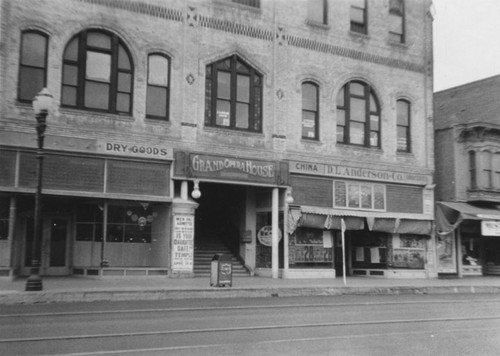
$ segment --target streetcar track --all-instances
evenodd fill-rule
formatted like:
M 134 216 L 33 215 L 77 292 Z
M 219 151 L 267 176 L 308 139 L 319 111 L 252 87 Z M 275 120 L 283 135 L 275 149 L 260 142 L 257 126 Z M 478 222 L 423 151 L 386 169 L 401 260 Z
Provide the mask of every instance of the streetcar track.
M 276 325 L 244 326 L 242 327 L 218 328 L 192 329 L 180 330 L 164 330 L 144 332 L 129 332 L 123 333 L 101 334 L 74 335 L 22 338 L 0 339 L 0 344 L 15 343 L 39 342 L 73 340 L 92 339 L 101 339 L 146 336 L 169 335 L 207 333 L 245 331 L 270 330 L 327 327 L 352 326 L 374 325 L 407 324 L 442 322 L 473 321 L 490 320 L 500 320 L 500 314 L 493 316 L 463 317 L 428 318 L 426 319 L 404 319 L 386 320 L 364 321 L 340 322 L 298 324 Z
M 320 337 L 297 338 L 289 339 L 257 340 L 247 344 L 253 345 L 258 344 L 262 345 L 267 344 L 274 344 L 296 342 L 314 342 L 328 340 L 351 339 L 359 338 L 382 337 L 386 338 L 393 336 L 423 335 L 428 334 L 432 338 L 439 334 L 464 332 L 468 332 L 471 330 L 467 328 L 456 328 L 454 329 L 445 329 L 432 333 L 428 331 L 395 332 L 383 333 L 356 334 L 344 335 L 336 335 Z M 103 355 L 120 355 L 132 353 L 158 352 L 171 351 L 177 351 L 226 347 L 232 345 L 229 343 L 215 343 L 213 344 L 176 346 L 151 348 L 133 349 L 121 350 L 101 351 L 74 353 L 56 354 L 51 356 L 80 356 Z M 491 331 L 492 327 L 478 327 L 474 330 Z M 492 329 L 500 330 L 500 327 Z
M 471 300 L 441 300 L 437 301 L 408 301 L 386 302 L 368 302 L 346 303 L 332 303 L 310 304 L 290 304 L 268 305 L 218 306 L 196 307 L 164 308 L 132 309 L 104 310 L 78 311 L 57 312 L 35 313 L 24 313 L 0 314 L 0 318 L 33 317 L 69 316 L 94 315 L 98 314 L 145 313 L 172 312 L 206 311 L 233 310 L 271 309 L 278 308 L 282 309 L 299 307 L 304 308 L 345 307 L 368 306 L 402 305 L 419 304 L 441 304 L 464 303 L 469 303 L 474 302 Z M 488 299 L 486 300 L 481 300 L 481 303 L 500 303 L 500 299 Z

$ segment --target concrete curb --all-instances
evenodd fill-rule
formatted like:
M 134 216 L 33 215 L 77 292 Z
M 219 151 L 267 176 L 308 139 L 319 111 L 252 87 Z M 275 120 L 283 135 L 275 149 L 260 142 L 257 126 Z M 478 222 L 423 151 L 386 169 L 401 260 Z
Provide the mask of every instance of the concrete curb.
M 276 288 L 272 287 L 256 288 L 216 288 L 212 289 L 142 290 L 111 290 L 36 292 L 6 292 L 0 293 L 0 305 L 25 304 L 71 302 L 123 301 L 134 300 L 198 299 L 209 298 L 242 298 L 271 297 L 316 296 L 361 295 L 397 295 L 420 294 L 479 294 L 483 293 L 500 294 L 500 286 L 444 286 L 422 287 L 396 286 L 394 287 L 284 287 Z

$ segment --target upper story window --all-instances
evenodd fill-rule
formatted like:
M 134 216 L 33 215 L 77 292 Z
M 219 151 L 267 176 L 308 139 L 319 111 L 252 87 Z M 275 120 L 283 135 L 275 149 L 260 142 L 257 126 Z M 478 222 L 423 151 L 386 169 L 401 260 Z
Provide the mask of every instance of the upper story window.
M 327 24 L 327 0 L 308 0 L 308 20 L 319 24 Z
M 493 156 L 492 166 L 493 172 L 493 188 L 496 189 L 500 189 L 500 153 L 495 153 Z
M 262 132 L 262 90 L 263 80 L 262 75 L 242 60 L 236 55 L 232 56 L 211 64 L 206 67 L 206 88 L 205 125 L 209 126 L 256 132 Z
M 366 0 L 351 0 L 350 13 L 350 30 L 358 33 L 367 34 L 367 9 Z
M 247 6 L 258 8 L 260 8 L 260 0 L 227 0 L 233 3 L 235 3 Z
M 169 81 L 170 61 L 166 56 L 159 54 L 152 54 L 148 56 L 147 96 L 146 101 L 146 116 L 149 118 L 155 118 L 168 120 L 169 106 Z
M 24 31 L 21 36 L 21 44 L 18 87 L 18 101 L 31 102 L 38 92 L 46 86 L 47 80 L 47 64 L 48 42 L 48 37 L 43 33 L 36 31 Z
M 492 153 L 488 151 L 484 151 L 480 153 L 482 159 L 481 166 L 483 174 L 482 175 L 482 186 L 485 188 L 493 188 L 492 165 Z
M 476 164 L 476 152 L 474 151 L 469 151 L 469 166 L 470 184 L 470 188 L 472 189 L 476 189 L 477 187 L 477 182 L 476 169 L 477 171 Z
M 396 42 L 401 43 L 405 42 L 405 36 L 404 20 L 405 16 L 404 7 L 404 0 L 390 0 L 389 7 L 389 33 L 390 39 Z
M 380 184 L 364 183 L 349 181 L 334 181 L 334 207 L 359 209 L 372 210 L 386 210 L 386 194 L 385 185 Z
M 63 57 L 63 78 L 61 102 L 62 106 L 101 111 L 112 113 L 123 113 L 130 114 L 132 109 L 133 67 L 129 52 L 120 38 L 110 32 L 99 30 L 87 30 L 79 33 L 67 44 Z
M 341 143 L 371 147 L 380 147 L 380 111 L 378 101 L 371 87 L 363 82 L 353 81 L 346 84 L 340 91 L 337 97 L 337 142 Z
M 307 82 L 302 84 L 302 138 L 309 139 L 318 140 L 318 121 L 319 115 L 318 104 L 318 95 L 319 89 L 317 85 L 311 82 Z
M 403 152 L 410 152 L 411 148 L 410 133 L 410 116 L 411 112 L 410 107 L 410 103 L 405 100 L 398 100 L 397 103 L 397 150 Z

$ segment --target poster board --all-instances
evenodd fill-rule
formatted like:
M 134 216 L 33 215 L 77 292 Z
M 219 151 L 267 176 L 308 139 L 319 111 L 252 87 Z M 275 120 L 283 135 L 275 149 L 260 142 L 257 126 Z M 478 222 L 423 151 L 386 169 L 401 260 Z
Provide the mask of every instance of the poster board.
M 174 220 L 172 246 L 172 270 L 179 271 L 193 271 L 194 255 L 194 215 L 175 215 Z

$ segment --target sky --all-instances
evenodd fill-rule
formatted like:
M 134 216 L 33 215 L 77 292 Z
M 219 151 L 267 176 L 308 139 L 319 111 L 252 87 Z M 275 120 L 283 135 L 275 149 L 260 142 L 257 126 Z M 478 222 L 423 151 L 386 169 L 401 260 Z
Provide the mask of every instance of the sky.
M 435 11 L 433 27 L 434 39 L 434 92 L 439 91 L 496 75 L 500 75 L 500 0 L 433 0 Z

